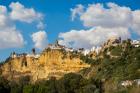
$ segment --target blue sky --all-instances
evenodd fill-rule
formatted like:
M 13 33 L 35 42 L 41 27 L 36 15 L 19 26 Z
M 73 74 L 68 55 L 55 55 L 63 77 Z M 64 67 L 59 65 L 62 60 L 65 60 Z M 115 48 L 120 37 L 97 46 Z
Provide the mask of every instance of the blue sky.
M 82 29 L 86 30 L 90 28 L 83 25 L 83 21 L 82 23 L 77 17 L 73 22 L 71 19 L 71 13 L 70 9 L 75 7 L 77 4 L 81 4 L 86 7 L 89 5 L 87 4 L 93 4 L 100 3 L 105 4 L 109 2 L 112 2 L 120 6 L 125 6 L 131 8 L 132 11 L 140 9 L 140 0 L 0 0 L 0 5 L 6 6 L 8 10 L 8 12 L 12 10 L 9 7 L 9 5 L 13 2 L 18 2 L 23 5 L 27 8 L 32 8 L 37 12 L 41 13 L 45 16 L 44 17 L 42 21 L 45 26 L 43 30 L 44 31 L 47 33 L 47 38 L 49 43 L 51 43 L 55 42 L 56 39 L 58 39 L 59 33 L 63 33 L 71 31 L 73 29 L 77 31 Z M 15 21 L 14 20 L 14 25 L 16 25 L 16 29 L 18 29 L 22 35 L 24 39 L 25 43 L 24 46 L 20 47 L 10 48 L 1 48 L 0 51 L 0 60 L 3 60 L 9 56 L 12 51 L 15 51 L 19 53 L 26 52 L 30 52 L 30 50 L 34 47 L 34 43 L 32 40 L 31 35 L 39 30 L 36 26 L 36 22 L 30 23 Z M 137 33 L 132 33 L 132 38 L 136 38 L 135 39 L 139 38 L 139 35 L 135 34 Z M 37 50 L 40 51 L 42 50 Z M 0 10 L 1 12 L 1 8 Z

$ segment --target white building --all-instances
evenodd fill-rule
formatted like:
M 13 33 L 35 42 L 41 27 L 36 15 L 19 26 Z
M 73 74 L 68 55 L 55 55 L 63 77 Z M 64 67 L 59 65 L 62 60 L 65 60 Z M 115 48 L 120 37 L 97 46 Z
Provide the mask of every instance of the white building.
M 95 47 L 92 47 L 91 51 L 95 51 L 98 55 L 101 50 L 101 47 L 97 46 L 98 47 L 93 46 Z
M 65 48 L 66 52 L 73 52 L 75 50 L 73 48 L 69 48 L 65 47 L 64 50 Z
M 132 40 L 131 44 L 135 47 L 140 47 L 140 40 Z
M 86 55 L 85 56 L 90 53 L 90 50 L 87 49 L 83 51 L 82 54 Z
M 36 55 L 32 54 L 27 54 L 26 57 L 28 57 L 39 58 L 41 56 L 38 54 L 34 54 Z
M 140 85 L 140 79 L 135 79 L 134 81 L 139 87 Z

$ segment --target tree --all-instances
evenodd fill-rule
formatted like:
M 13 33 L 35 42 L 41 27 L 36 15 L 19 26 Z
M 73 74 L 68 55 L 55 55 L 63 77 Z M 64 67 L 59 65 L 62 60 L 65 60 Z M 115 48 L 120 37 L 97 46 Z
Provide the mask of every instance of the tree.
M 34 92 L 33 87 L 32 85 L 25 85 L 23 88 L 23 93 L 33 93 Z
M 0 93 L 10 93 L 10 86 L 8 85 L 8 81 L 2 77 L 0 77 Z

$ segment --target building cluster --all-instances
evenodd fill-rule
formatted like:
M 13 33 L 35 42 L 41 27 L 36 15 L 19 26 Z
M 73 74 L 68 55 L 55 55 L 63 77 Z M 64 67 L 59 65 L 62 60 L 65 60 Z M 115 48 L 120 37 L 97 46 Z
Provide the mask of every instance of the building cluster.
M 121 43 L 121 38 L 119 37 L 120 38 L 112 37 L 110 39 L 109 38 L 107 42 L 106 42 L 101 46 L 95 46 L 97 47 L 94 46 L 90 49 L 92 50 L 87 50 L 85 51 L 85 55 L 89 54 L 93 54 L 91 55 L 96 56 L 102 51 L 106 48 L 110 47 L 111 46 L 116 46 Z
M 133 40 L 127 39 L 129 40 L 123 40 L 122 42 L 121 37 L 117 38 L 113 37 L 111 38 L 106 42 L 103 44 L 102 48 L 106 48 L 112 46 L 116 46 L 120 44 L 122 44 L 123 41 L 130 41 L 131 45 L 135 47 L 140 47 L 140 40 Z
M 84 48 L 82 48 L 76 49 L 67 47 L 59 44 L 57 40 L 55 44 L 49 44 L 47 48 L 49 48 L 53 50 L 58 49 L 63 49 L 67 52 L 75 52 L 73 51 L 79 52 L 83 52 L 84 50 Z
M 117 38 L 118 37 L 112 37 L 108 39 L 107 42 L 104 43 L 102 47 L 103 48 L 109 47 L 112 46 L 116 46 L 121 43 L 121 37 Z
M 132 46 L 136 47 L 140 47 L 140 40 L 132 40 L 131 42 Z
M 48 47 L 46 48 L 49 48 L 53 50 L 56 49 L 65 49 L 67 51 L 73 51 L 73 48 L 68 48 L 64 46 L 59 44 L 57 40 L 55 43 L 56 44 L 48 44 Z
M 80 49 L 69 48 L 65 46 L 59 44 L 57 40 L 55 44 L 49 44 L 47 48 L 49 48 L 53 50 L 55 49 L 60 50 L 58 49 L 63 49 L 67 52 L 74 52 L 81 53 L 85 55 L 87 55 L 92 52 L 96 53 L 98 55 L 102 49 L 104 49 L 111 46 L 118 46 L 116 45 L 121 44 L 121 37 L 117 38 L 115 37 L 111 37 L 113 38 L 108 39 L 108 41 L 104 43 L 101 47 L 99 46 L 95 47 L 95 46 L 90 49 L 78 48 Z M 32 53 L 30 54 L 24 53 L 20 54 L 14 53 L 16 52 L 11 53 L 11 58 L 22 57 L 23 56 L 28 57 L 39 58 L 40 56 L 40 55 L 35 53 L 35 49 L 32 49 Z M 131 43 L 132 46 L 136 47 L 140 47 L 140 40 L 132 40 Z
M 117 38 L 118 37 L 111 37 L 111 38 L 106 41 L 108 42 L 106 42 L 100 47 L 101 46 L 94 47 L 90 50 L 83 51 L 86 53 L 84 53 L 85 55 L 89 54 L 93 54 L 97 55 L 102 51 L 104 51 L 104 49 L 109 47 L 112 46 L 116 46 L 122 44 L 123 40 L 122 42 L 121 37 Z M 131 45 L 135 47 L 140 47 L 140 40 L 130 40 Z M 129 40 L 129 39 L 128 38 L 128 40 Z M 124 41 L 125 41 L 125 40 L 124 39 Z
M 138 86 L 139 88 L 140 84 L 140 79 L 137 79 L 133 80 L 126 80 L 121 82 L 121 85 L 125 87 L 128 87 L 134 85 L 134 84 Z
M 35 53 L 35 49 L 32 49 L 32 53 L 31 54 L 25 53 L 17 54 L 19 53 L 12 52 L 10 57 L 13 58 L 25 57 L 30 58 L 39 58 L 40 56 L 40 55 Z
M 57 40 L 55 44 L 49 44 L 47 48 L 49 48 L 53 50 L 56 49 L 63 49 L 67 52 L 74 52 L 81 53 L 85 55 L 90 54 L 88 53 L 95 51 L 98 55 L 99 51 L 100 53 L 101 47 L 94 47 L 90 49 L 79 48 L 77 49 L 67 47 L 59 44 Z

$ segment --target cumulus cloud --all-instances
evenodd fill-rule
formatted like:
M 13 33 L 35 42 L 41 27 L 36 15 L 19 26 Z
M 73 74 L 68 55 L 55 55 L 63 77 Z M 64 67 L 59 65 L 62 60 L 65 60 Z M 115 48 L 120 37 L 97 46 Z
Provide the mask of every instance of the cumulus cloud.
M 16 21 L 18 21 L 28 23 L 33 23 L 33 22 L 37 23 L 36 25 L 37 29 L 41 30 L 44 29 L 43 16 L 44 15 L 36 11 L 32 8 L 26 8 L 25 6 L 18 2 L 12 2 L 9 6 L 9 8 L 12 10 L 8 10 L 8 8 L 4 6 L 0 5 L 0 47 L 1 49 L 6 48 L 11 48 L 20 47 L 24 46 L 25 42 L 23 37 L 19 30 L 16 27 L 16 23 L 15 25 Z M 41 33 L 41 35 L 43 39 L 42 40 L 40 39 L 38 40 L 34 39 L 34 42 L 37 42 L 36 46 L 39 47 L 41 47 L 38 44 L 42 44 L 42 42 L 44 43 L 45 41 L 41 41 L 45 39 L 43 38 L 46 38 L 46 34 L 42 35 Z M 40 36 L 35 35 L 35 37 L 33 34 L 34 38 L 38 37 Z M 39 42 L 40 40 L 40 43 Z
M 47 45 L 48 41 L 47 43 L 47 33 L 44 31 L 39 31 L 37 32 L 36 32 L 31 35 L 32 39 L 35 44 L 34 46 L 39 49 L 44 49 Z
M 24 40 L 22 35 L 16 28 L 12 21 L 9 17 L 7 10 L 8 9 L 4 6 L 1 6 L 0 4 L 0 11 L 1 9 L 0 14 L 0 49 L 6 48 L 21 47 L 24 45 Z
M 107 5 L 106 6 L 102 4 L 98 3 L 96 4 L 89 4 L 87 8 L 86 8 L 82 5 L 74 7 L 76 8 L 71 9 L 72 15 L 72 19 L 73 21 L 75 17 L 77 17 L 82 21 L 84 26 L 87 27 L 89 27 L 89 30 L 78 30 L 80 31 L 75 30 L 71 30 L 68 32 L 64 33 L 60 33 L 59 36 L 61 38 L 60 43 L 67 46 L 72 46 L 77 48 L 80 47 L 86 48 L 90 48 L 94 46 L 98 46 L 100 45 L 107 40 L 111 36 L 117 37 L 121 37 L 122 39 L 126 39 L 131 37 L 131 32 L 132 31 L 134 31 L 138 34 L 140 35 L 140 10 L 132 10 L 128 7 L 122 6 L 120 6 L 114 3 L 107 3 Z M 130 28 L 131 30 L 130 32 Z
M 13 20 L 29 23 L 36 22 L 37 23 L 36 27 L 40 30 L 44 29 L 45 25 L 44 26 L 43 19 L 44 15 L 43 14 L 36 11 L 32 8 L 26 8 L 25 6 L 18 2 L 12 2 L 9 6 L 11 9 L 12 10 L 10 14 L 11 19 Z
M 122 37 L 122 39 L 126 39 L 130 37 L 130 33 L 129 33 L 127 28 L 110 28 L 112 29 L 108 28 L 96 27 L 97 28 L 92 28 L 88 30 L 72 30 L 68 32 L 64 33 L 60 33 L 59 35 L 60 36 L 58 37 L 63 39 L 59 40 L 59 43 L 63 45 L 65 45 L 69 47 L 79 48 L 83 48 L 90 49 L 94 46 L 98 46 L 102 45 L 105 41 L 112 37 Z
M 103 27 L 113 27 L 120 26 L 129 25 L 128 23 L 130 22 L 131 18 L 131 12 L 130 8 L 125 7 L 121 7 L 113 3 L 108 3 L 107 6 L 109 8 L 106 8 L 102 5 L 104 4 L 97 3 L 99 4 L 90 4 L 86 9 L 83 13 L 78 16 L 80 16 L 80 20 L 84 22 L 82 23 L 86 26 L 91 27 L 95 26 L 99 26 L 99 25 Z M 76 9 L 78 8 L 73 8 Z M 72 13 L 73 15 L 73 12 Z M 125 23 L 127 24 L 124 24 Z
M 24 40 L 22 35 L 18 30 L 17 32 L 16 28 L 13 28 L 12 27 L 3 29 L 5 31 L 0 31 L 0 47 L 1 49 L 5 48 L 9 48 L 22 47 L 24 44 Z
M 90 27 L 95 26 L 110 27 L 116 27 L 120 26 L 118 27 L 122 26 L 120 27 L 129 26 L 131 23 L 132 16 L 131 14 L 131 10 L 129 8 L 125 7 L 121 7 L 113 3 L 108 3 L 107 5 L 109 9 L 103 8 L 105 7 L 101 4 L 97 4 L 89 5 L 89 6 L 85 12 L 80 16 L 80 18 L 84 23 L 84 25 Z
M 9 26 L 11 24 L 11 20 L 8 15 L 7 8 L 4 6 L 0 5 L 0 11 L 1 9 L 0 14 L 0 28 L 4 28 L 8 26 L 7 25 Z
M 13 20 L 17 20 L 23 22 L 31 23 L 36 20 L 41 20 L 42 18 L 42 14 L 37 12 L 32 8 L 26 8 L 21 4 L 18 2 L 13 3 L 15 2 L 11 3 L 9 7 L 13 10 L 11 11 L 10 15 Z
M 71 9 L 73 8 L 70 9 L 72 13 L 72 17 L 71 15 L 72 18 L 72 21 L 75 19 L 76 15 L 80 15 L 84 12 L 83 8 L 84 10 L 84 6 L 80 4 L 75 7 L 77 8 Z
M 139 17 L 140 13 L 140 10 L 137 10 L 133 12 L 133 20 L 132 29 L 138 33 L 140 36 L 140 15 Z
M 91 4 L 87 7 L 85 11 L 84 10 L 80 10 L 83 11 L 84 11 L 80 14 L 76 12 L 78 16 L 79 16 L 81 21 L 83 22 L 84 26 L 88 27 L 101 26 L 107 28 L 120 27 L 124 27 L 129 28 L 136 32 L 140 35 L 140 29 L 139 31 L 140 24 L 140 20 L 139 13 L 140 15 L 140 10 L 132 10 L 128 7 L 122 6 L 120 6 L 114 3 L 107 3 L 107 9 L 103 4 L 97 3 L 99 4 Z M 78 7 L 74 8 L 74 9 L 78 9 L 76 8 Z M 72 13 L 73 15 L 73 10 Z
M 41 30 L 44 29 L 45 25 L 44 23 L 40 21 L 37 25 L 37 28 Z

